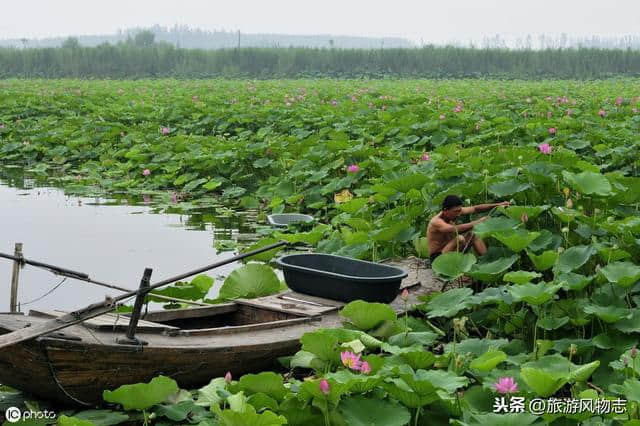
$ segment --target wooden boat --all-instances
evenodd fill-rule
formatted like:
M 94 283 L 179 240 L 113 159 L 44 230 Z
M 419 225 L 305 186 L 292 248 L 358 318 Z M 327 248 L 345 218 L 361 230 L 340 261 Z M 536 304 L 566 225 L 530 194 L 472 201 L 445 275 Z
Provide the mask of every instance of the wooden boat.
M 136 337 L 147 344 L 142 345 L 120 344 L 119 340 L 127 330 L 129 317 L 108 313 L 44 336 L 14 344 L 0 349 L 0 383 L 7 385 L 42 398 L 68 405 L 88 404 L 95 405 L 102 401 L 102 391 L 116 388 L 124 384 L 146 382 L 160 374 L 174 378 L 182 388 L 192 389 L 208 383 L 212 378 L 222 376 L 229 371 L 236 377 L 249 372 L 256 372 L 270 368 L 277 357 L 291 355 L 300 348 L 299 339 L 304 333 L 327 327 L 339 327 L 341 322 L 338 312 L 343 302 L 288 291 L 277 295 L 204 307 L 148 312 L 137 325 Z M 0 314 L 0 335 L 27 327 L 33 327 L 65 313 L 57 311 L 45 312 L 31 310 L 28 315 L 16 314 Z M 410 293 L 409 303 L 418 303 L 416 297 L 429 289 L 417 283 L 415 274 L 411 274 L 402 283 L 401 288 L 407 288 Z M 405 304 L 399 297 L 390 304 L 397 312 L 401 312 Z

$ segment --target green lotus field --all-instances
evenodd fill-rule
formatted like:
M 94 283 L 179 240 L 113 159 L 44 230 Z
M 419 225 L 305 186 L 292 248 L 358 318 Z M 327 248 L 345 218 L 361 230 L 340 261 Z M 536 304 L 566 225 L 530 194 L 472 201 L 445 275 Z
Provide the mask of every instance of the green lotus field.
M 425 228 L 447 194 L 460 194 L 467 204 L 511 201 L 473 230 L 491 247 L 486 256 L 454 253 L 439 256 L 431 267 L 448 285 L 449 290 L 430 294 L 407 316 L 398 316 L 386 305 L 352 302 L 343 309 L 344 329 L 319 330 L 302 337 L 302 351 L 280 362 L 296 375 L 267 372 L 239 377 L 216 378 L 199 390 L 181 391 L 171 379 L 161 376 L 153 381 L 104 393 L 104 400 L 122 411 L 108 409 L 66 413 L 57 420 L 63 425 L 116 424 L 134 419 L 155 424 L 246 425 L 399 425 L 412 424 L 501 425 L 640 425 L 640 364 L 637 348 L 640 322 L 640 80 L 622 79 L 587 82 L 569 81 L 404 80 L 146 81 L 0 80 L 0 163 L 19 166 L 70 193 L 145 196 L 161 209 L 196 209 L 219 203 L 235 210 L 256 209 L 264 213 L 299 212 L 316 216 L 316 224 L 291 233 L 265 229 L 253 248 L 282 239 L 309 244 L 317 251 L 376 261 L 392 257 L 427 257 Z M 227 298 L 261 295 L 256 289 L 225 282 Z M 251 273 L 268 274 L 272 292 L 280 288 L 265 255 Z M 473 279 L 473 285 L 459 285 L 463 274 Z M 532 400 L 546 403 L 544 410 L 533 410 Z M 194 291 L 191 298 L 203 300 L 207 292 Z M 5 397 L 15 391 L 0 388 Z

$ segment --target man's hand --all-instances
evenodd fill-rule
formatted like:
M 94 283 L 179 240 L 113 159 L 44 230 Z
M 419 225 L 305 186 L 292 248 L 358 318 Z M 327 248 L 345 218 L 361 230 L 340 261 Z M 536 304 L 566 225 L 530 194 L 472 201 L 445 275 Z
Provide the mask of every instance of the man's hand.
M 496 207 L 503 206 L 505 207 L 510 206 L 510 202 L 508 201 L 502 201 L 504 202 L 496 203 Z

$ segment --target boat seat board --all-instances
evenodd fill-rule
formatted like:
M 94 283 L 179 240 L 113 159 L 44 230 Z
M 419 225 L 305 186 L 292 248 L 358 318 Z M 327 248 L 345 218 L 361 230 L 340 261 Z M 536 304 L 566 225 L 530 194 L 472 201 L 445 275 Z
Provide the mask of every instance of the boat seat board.
M 107 313 L 82 322 L 83 325 L 91 329 L 102 330 L 124 331 L 128 328 L 129 322 L 129 317 L 122 314 L 118 315 L 113 313 Z M 138 320 L 137 331 L 146 332 L 160 332 L 168 330 L 179 330 L 175 327 L 144 320 Z M 69 313 L 61 310 L 45 311 L 30 310 L 29 315 L 51 318 L 61 317 Z
M 189 308 L 174 309 L 151 311 L 141 316 L 145 319 L 152 322 L 157 321 L 167 321 L 181 319 L 208 317 L 237 311 L 238 307 L 235 303 L 224 303 L 210 306 Z
M 311 296 L 290 291 L 287 291 L 279 294 L 253 299 L 238 299 L 234 302 L 244 305 L 286 313 L 299 316 L 317 316 L 329 313 L 337 310 L 345 304 L 338 301 Z M 282 298 L 287 297 L 292 299 Z

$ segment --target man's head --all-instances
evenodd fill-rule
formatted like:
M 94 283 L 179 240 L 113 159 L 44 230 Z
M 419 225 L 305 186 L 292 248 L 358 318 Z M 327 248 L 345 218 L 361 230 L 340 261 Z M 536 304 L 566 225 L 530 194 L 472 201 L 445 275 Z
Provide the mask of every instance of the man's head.
M 447 195 L 443 201 L 442 206 L 443 211 L 442 215 L 445 219 L 450 220 L 456 219 L 460 215 L 462 208 L 462 202 L 461 198 L 455 195 Z

